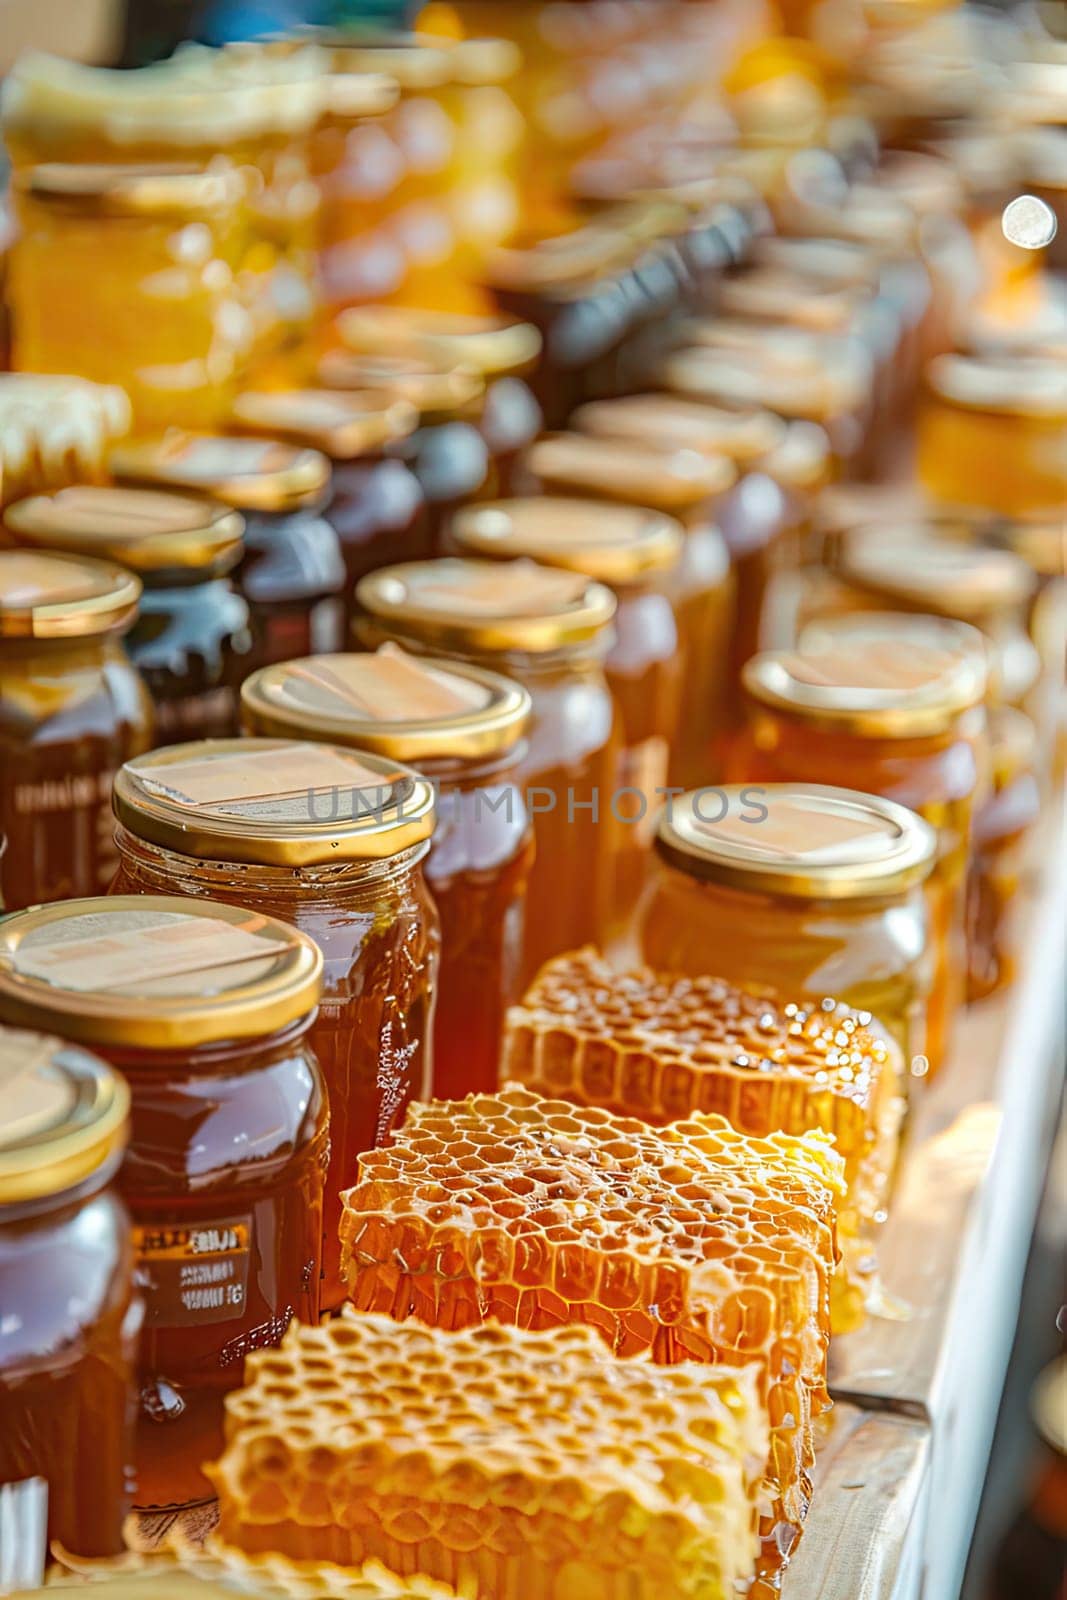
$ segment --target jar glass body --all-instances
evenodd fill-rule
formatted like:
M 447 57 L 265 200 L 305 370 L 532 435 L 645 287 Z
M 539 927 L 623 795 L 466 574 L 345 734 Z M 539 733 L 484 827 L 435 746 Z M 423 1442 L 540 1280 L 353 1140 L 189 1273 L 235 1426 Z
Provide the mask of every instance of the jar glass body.
M 960 718 L 941 734 L 913 738 L 875 739 L 828 730 L 761 706 L 755 709 L 748 729 L 738 735 L 727 766 L 730 781 L 792 781 L 842 786 L 899 802 L 921 815 L 937 833 L 937 858 L 925 890 L 930 908 L 932 980 L 928 1009 L 926 1054 L 932 1071 L 944 1062 L 955 1016 L 964 998 L 967 966 L 965 921 L 966 883 L 975 808 L 985 788 L 984 713 L 978 710 L 981 726 L 972 739 Z
M 328 1146 L 328 1109 L 321 1075 L 302 1022 L 268 1037 L 181 1048 L 103 1047 L 99 1053 L 127 1078 L 132 1096 L 130 1139 L 118 1182 L 133 1220 L 134 1248 L 146 1307 L 139 1362 L 140 1402 L 137 1423 L 137 1506 L 148 1509 L 177 1507 L 207 1499 L 212 1492 L 200 1469 L 222 1449 L 223 1396 L 242 1382 L 244 1356 L 251 1350 L 278 1344 L 291 1319 L 314 1322 L 319 1314 L 323 1188 Z
M 927 1000 L 932 976 L 928 956 L 928 908 L 921 886 L 876 899 L 830 901 L 802 899 L 741 890 L 701 879 L 659 861 L 638 915 L 642 959 L 656 969 L 694 975 L 713 973 L 735 983 L 764 989 L 788 1000 L 820 1000 L 828 995 L 868 1012 L 899 1042 L 909 1064 L 926 1055 Z
M 433 1087 L 435 1097 L 458 1099 L 472 1093 L 491 1093 L 498 1084 L 499 1057 L 506 1009 L 520 998 L 527 885 L 534 859 L 533 826 L 517 776 L 513 756 L 493 761 L 457 763 L 422 760 L 420 770 L 438 786 L 437 821 L 425 870 L 441 923 L 441 966 L 434 1026 Z
M 237 730 L 237 690 L 244 675 L 251 644 L 248 606 L 227 577 L 215 577 L 183 584 L 153 584 L 142 593 L 138 617 L 127 638 L 127 649 L 151 696 L 154 709 L 154 745 L 233 735 Z
M 281 512 L 245 512 L 244 556 L 237 572 L 237 585 L 249 608 L 252 646 L 244 662 L 244 675 L 275 662 L 334 652 L 343 647 L 344 627 L 345 564 L 338 533 L 319 509 L 307 508 Z
M 1041 798 L 1036 774 L 1022 770 L 987 799 L 976 813 L 973 834 L 973 852 L 967 887 L 968 1000 L 981 999 L 1011 981 L 1014 969 L 1014 909 L 1021 879 L 1026 841 L 1039 818 Z
M 1067 451 L 1063 448 L 1067 430 L 1067 413 L 1048 415 L 978 409 L 959 405 L 940 395 L 929 393 L 920 406 L 917 428 L 917 468 L 922 485 L 934 499 L 1011 516 L 1067 504 Z
M 343 1301 L 338 1233 L 341 1191 L 357 1181 L 357 1155 L 386 1141 L 411 1099 L 426 1097 L 431 1081 L 433 1016 L 440 942 L 438 918 L 421 870 L 425 844 L 390 858 L 296 868 L 194 860 L 144 842 L 120 827 L 116 833 L 120 862 L 113 892 L 201 896 L 271 914 L 312 937 L 324 953 L 324 991 L 308 1040 L 321 1067 L 331 1110 L 329 1157 L 323 1214 L 322 1309 L 332 1309 Z
M 688 518 L 685 543 L 679 565 L 667 585 L 675 605 L 682 667 L 677 733 L 669 754 L 668 772 L 670 784 L 685 789 L 697 787 L 714 779 L 727 720 L 733 640 L 738 612 L 738 570 L 732 565 L 722 533 L 710 516 L 699 512 Z
M 70 372 L 98 382 L 120 385 L 130 397 L 136 429 L 151 433 L 176 425 L 209 431 L 227 422 L 241 364 L 246 359 L 250 329 L 235 281 L 239 228 L 232 208 L 207 216 L 116 216 L 50 204 L 23 193 L 17 203 L 19 234 L 10 261 L 9 292 L 13 315 L 15 364 L 20 371 Z
M 765 472 L 747 472 L 720 501 L 716 516 L 729 553 L 736 587 L 727 672 L 726 724 L 717 745 L 717 758 L 722 763 L 730 729 L 736 729 L 743 721 L 741 673 L 746 662 L 761 649 L 766 619 L 769 592 L 776 572 L 786 564 L 790 533 L 795 529 L 799 515 L 797 507 L 782 487 Z M 708 781 L 705 772 L 696 781 Z
M 33 1202 L 0 1205 L 0 1444 L 0 1487 L 42 1477 L 48 1488 L 47 1537 L 80 1556 L 113 1556 L 124 1550 L 122 1528 L 133 1490 L 136 1348 L 142 1308 L 134 1289 L 134 1261 L 129 1219 L 113 1183 L 114 1162 L 74 1190 Z M 43 1544 L 27 1558 L 44 1562 L 47 1552 Z M 18 1537 L 21 1519 L 16 1511 L 12 1535 Z
M 452 515 L 462 505 L 491 491 L 491 463 L 488 448 L 477 421 L 454 418 L 446 421 L 426 423 L 394 447 L 396 455 L 407 464 L 417 479 L 425 501 L 429 545 L 433 555 L 442 555 L 444 531 Z
M 6 849 L 0 859 L 0 904 L 8 911 L 36 903 L 103 893 L 115 868 L 110 801 L 113 773 L 127 760 L 151 747 L 151 708 L 148 695 L 119 638 L 0 641 L 0 835 L 6 836 Z
M 324 514 L 338 537 L 345 569 L 344 614 L 346 636 L 354 611 L 355 583 L 368 574 L 389 564 L 427 559 L 432 555 L 423 491 L 414 471 L 402 460 L 370 456 L 347 461 L 333 461 L 331 498 Z
M 497 497 L 507 497 L 513 493 L 517 465 L 522 454 L 539 436 L 543 421 L 541 409 L 528 383 L 518 376 L 504 376 L 489 382 L 485 392 L 479 429 L 488 451 L 492 470 L 492 494 Z

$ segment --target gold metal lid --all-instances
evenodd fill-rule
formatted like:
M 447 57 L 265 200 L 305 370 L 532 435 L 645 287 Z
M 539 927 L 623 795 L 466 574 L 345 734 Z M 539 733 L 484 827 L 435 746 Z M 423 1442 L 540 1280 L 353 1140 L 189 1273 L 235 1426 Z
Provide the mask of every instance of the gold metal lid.
M 803 329 L 724 319 L 689 326 L 693 342 L 665 358 L 661 375 L 667 389 L 690 397 L 745 407 L 765 406 L 787 417 L 805 417 L 823 423 L 866 401 L 871 365 L 854 341 L 833 335 L 818 335 Z
M 531 445 L 522 458 L 526 467 L 555 491 L 579 490 L 625 503 L 649 506 L 661 512 L 687 512 L 728 490 L 737 477 L 733 464 L 724 454 L 711 454 L 685 448 L 666 449 L 653 444 L 565 432 L 544 437 Z
M 320 44 L 331 52 L 335 68 L 350 72 L 384 74 L 395 81 L 403 92 L 409 93 L 439 87 L 453 80 L 452 46 L 428 34 L 396 32 L 384 32 L 365 36 L 344 33 L 313 35 Z
M 867 298 L 863 291 L 818 280 L 788 269 L 769 266 L 748 266 L 737 274 L 725 277 L 718 289 L 716 306 L 725 315 L 780 323 L 817 333 L 840 333 L 850 331 L 861 308 Z
M 582 433 L 605 439 L 616 439 L 667 449 L 692 450 L 739 465 L 754 462 L 781 443 L 787 427 L 783 419 L 770 412 L 754 409 L 733 411 L 668 394 L 651 393 L 585 403 L 572 414 L 571 423 Z
M 113 476 L 123 482 L 162 486 L 210 495 L 241 510 L 270 511 L 287 510 L 318 503 L 330 481 L 330 462 L 321 452 L 279 441 L 171 431 L 159 438 L 127 442 L 113 448 L 108 461 Z
M 616 600 L 610 589 L 579 574 L 546 567 L 530 560 L 494 561 L 449 558 L 387 567 L 363 578 L 356 587 L 356 600 L 371 621 L 391 634 L 439 646 L 444 650 L 499 652 L 515 650 L 541 654 L 594 640 L 607 629 L 615 614 Z
M 127 1083 L 101 1061 L 53 1036 L 0 1027 L 0 1099 L 5 1111 L 0 1126 L 0 1206 L 61 1194 L 98 1172 L 126 1143 L 130 1097 Z
M 1067 1457 L 1067 1355 L 1062 1355 L 1042 1370 L 1034 1386 L 1031 1398 L 1031 1410 L 1036 1428 L 1049 1447 L 1061 1456 Z
M 484 379 L 477 373 L 463 367 L 442 367 L 439 363 L 411 355 L 362 355 L 336 348 L 322 357 L 317 370 L 317 379 L 329 389 L 378 392 L 407 402 L 416 408 L 422 419 L 445 418 L 460 414 L 479 400 L 484 391 Z
M 605 226 L 601 223 L 592 223 L 571 231 L 497 249 L 491 253 L 483 269 L 486 280 L 493 287 L 518 290 L 558 290 L 589 281 L 623 267 L 633 258 L 634 244 L 623 231 Z
M 32 550 L 0 549 L 0 638 L 45 639 L 87 637 L 130 628 L 136 617 L 143 585 L 135 575 L 110 563 L 64 554 Z
M 168 746 L 128 761 L 115 776 L 112 806 L 120 822 L 132 835 L 176 853 L 198 859 L 298 867 L 394 856 L 430 837 L 434 824 L 433 789 L 415 772 L 372 754 L 358 757 L 348 750 L 288 739 L 218 739 Z
M 989 641 L 978 628 L 962 620 L 918 612 L 879 611 L 871 609 L 845 612 L 816 618 L 802 627 L 796 647 L 803 652 L 851 647 L 855 643 L 859 648 L 939 651 L 954 658 L 968 661 L 972 674 L 985 684 L 990 671 L 992 653 Z
M 799 276 L 809 281 L 841 289 L 877 290 L 882 268 L 877 256 L 862 244 L 834 238 L 770 234 L 753 242 L 751 257 L 756 266 Z
M 885 799 L 835 787 L 787 783 L 697 789 L 674 799 L 659 817 L 656 848 L 668 863 L 691 875 L 744 890 L 788 897 L 835 900 L 875 897 L 898 892 L 922 881 L 931 871 L 936 850 L 936 834 L 911 810 Z
M 94 556 L 104 556 L 145 575 L 179 568 L 217 572 L 229 570 L 241 557 L 244 522 L 241 514 L 210 500 L 165 491 L 76 484 L 49 495 L 35 495 L 10 505 L 4 514 L 4 525 L 24 544 Z
M 372 453 L 411 434 L 419 422 L 418 410 L 409 401 L 373 390 L 345 392 L 341 390 L 304 388 L 288 390 L 248 391 L 238 394 L 233 403 L 233 419 L 240 430 L 309 446 L 334 460 L 348 460 Z
M 983 701 L 987 684 L 983 661 L 970 649 L 952 650 L 930 639 L 893 631 L 886 618 L 878 618 L 875 627 L 864 629 L 862 616 L 841 632 L 828 622 L 812 642 L 793 651 L 765 651 L 747 660 L 742 670 L 743 687 L 753 701 L 814 725 L 875 738 L 907 738 L 935 734 L 949 729 L 960 714 Z
M 500 317 L 487 317 L 441 312 L 401 306 L 371 305 L 347 309 L 337 318 L 336 329 L 346 347 L 358 354 L 389 356 L 405 355 L 426 359 L 445 371 L 459 368 L 478 373 L 484 377 L 521 372 L 533 364 L 541 350 L 541 336 L 533 324 Z
M 467 664 L 411 655 L 389 641 L 374 652 L 318 656 L 268 666 L 245 678 L 241 691 L 243 720 L 249 733 L 328 740 L 333 744 L 369 750 L 389 759 L 415 763 L 427 758 L 473 760 L 505 753 L 519 743 L 531 717 L 531 699 L 526 689 L 504 677 Z
M 922 537 L 922 527 L 886 523 L 877 539 L 847 539 L 838 559 L 839 571 L 847 582 L 902 605 L 972 621 L 1023 605 L 1034 589 L 1035 577 L 1024 561 L 1011 552 L 942 539 Z
M 1062 361 L 1024 354 L 998 355 L 947 353 L 934 358 L 925 369 L 925 384 L 935 396 L 967 409 L 1009 415 L 1061 418 L 1067 414 L 1067 370 Z
M 235 168 L 217 165 L 209 169 L 176 163 L 144 164 L 78 164 L 44 163 L 14 174 L 16 189 L 38 200 L 106 215 L 141 215 L 179 218 L 209 214 L 234 206 L 242 194 L 242 181 Z
M 657 511 L 638 506 L 560 497 L 538 496 L 472 504 L 457 510 L 449 525 L 449 535 L 462 555 L 511 559 L 522 556 L 611 585 L 627 585 L 650 573 L 671 570 L 681 557 L 685 536 L 680 524 Z
M 119 895 L 58 902 L 16 913 L 0 923 L 0 1020 L 20 1026 L 53 1028 L 68 1039 L 91 1045 L 165 1048 L 265 1036 L 307 1016 L 317 1004 L 322 987 L 323 957 L 313 940 L 277 919 L 237 907 L 184 897 Z

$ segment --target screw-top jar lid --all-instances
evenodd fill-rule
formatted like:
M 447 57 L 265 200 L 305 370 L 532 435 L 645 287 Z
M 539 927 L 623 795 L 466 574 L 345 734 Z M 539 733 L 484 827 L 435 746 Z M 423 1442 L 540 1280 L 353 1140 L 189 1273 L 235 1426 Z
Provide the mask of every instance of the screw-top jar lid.
M 171 431 L 160 438 L 127 442 L 112 449 L 109 464 L 113 476 L 123 482 L 161 486 L 205 494 L 242 510 L 273 511 L 288 510 L 318 503 L 330 482 L 330 462 L 321 452 L 279 441 Z
M 154 164 L 86 164 L 44 163 L 15 174 L 15 188 L 49 204 L 107 215 L 137 215 L 182 218 L 212 214 L 235 206 L 242 194 L 243 182 L 236 169 L 164 163 Z
M 865 402 L 870 374 L 869 361 L 854 342 L 834 335 L 815 335 L 801 329 L 725 322 L 694 330 L 695 342 L 665 358 L 661 374 L 667 389 L 687 396 L 747 407 L 763 404 L 787 417 L 804 417 L 823 422 Z
M 433 789 L 416 773 L 373 754 L 359 755 L 330 745 L 282 739 L 218 739 L 168 746 L 130 760 L 116 774 L 113 793 L 114 814 L 131 834 L 164 848 L 195 859 L 300 867 L 394 856 L 430 837 L 434 823 Z
M 484 394 L 485 382 L 481 375 L 465 367 L 443 365 L 420 354 L 360 354 L 335 348 L 324 355 L 317 368 L 317 379 L 328 388 L 343 391 L 370 391 L 407 402 L 415 408 L 423 421 L 444 420 L 465 414 Z
M 69 555 L 34 550 L 0 549 L 0 638 L 54 639 L 93 636 L 129 629 L 136 617 L 143 585 L 135 575 L 111 563 Z
M 0 923 L 0 1020 L 22 1027 L 47 1027 L 71 1040 L 91 1045 L 165 1048 L 268 1035 L 309 1015 L 319 1001 L 324 959 L 314 940 L 270 916 L 210 901 L 179 897 L 120 895 L 58 902 L 15 913 Z
M 862 244 L 834 238 L 773 234 L 755 241 L 751 257 L 756 266 L 798 275 L 810 281 L 842 289 L 877 289 L 882 268 L 876 255 Z
M 507 318 L 450 313 L 398 306 L 370 305 L 348 309 L 338 317 L 336 329 L 347 348 L 360 355 L 385 356 L 403 354 L 426 359 L 444 369 L 462 368 L 488 377 L 525 370 L 536 360 L 541 348 L 541 337 L 535 325 Z
M 673 395 L 651 393 L 585 403 L 574 412 L 571 422 L 582 434 L 675 450 L 691 450 L 738 465 L 756 461 L 782 442 L 786 428 L 784 420 L 770 412 L 754 409 L 732 411 Z
M 627 585 L 648 574 L 667 571 L 678 563 L 684 544 L 684 531 L 674 519 L 644 507 L 562 497 L 538 496 L 472 504 L 456 511 L 449 525 L 450 538 L 463 555 L 502 558 L 525 557 L 612 585 Z
M 497 249 L 491 253 L 484 267 L 487 282 L 498 288 L 526 291 L 557 291 L 595 280 L 599 275 L 621 270 L 633 259 L 634 244 L 621 229 L 594 222 L 567 232 Z
M 236 396 L 233 406 L 234 423 L 243 431 L 309 446 L 333 460 L 349 460 L 372 453 L 411 434 L 419 422 L 417 408 L 405 399 L 374 390 L 345 392 L 339 389 L 307 389 L 247 391 Z
M 0 1206 L 61 1194 L 99 1172 L 122 1148 L 127 1138 L 130 1095 L 126 1082 L 102 1062 L 52 1036 L 0 1027 L 0 1097 L 5 1111 L 0 1126 Z
M 506 753 L 519 743 L 531 717 L 531 699 L 526 689 L 502 676 L 467 664 L 412 655 L 388 641 L 375 652 L 326 655 L 270 665 L 250 675 L 241 687 L 242 711 L 246 727 L 254 734 L 320 739 L 373 752 L 396 761 L 415 762 L 425 759 L 479 759 Z
M 847 333 L 854 328 L 857 315 L 869 297 L 865 291 L 822 281 L 785 268 L 767 265 L 749 267 L 724 279 L 717 291 L 717 307 L 724 315 L 778 322 L 817 333 Z
M 973 621 L 1023 605 L 1035 587 L 1034 576 L 1024 561 L 1010 552 L 923 535 L 922 527 L 886 523 L 877 538 L 847 540 L 839 557 L 839 571 L 847 582 L 901 605 Z
M 357 585 L 356 600 L 373 624 L 381 625 L 387 632 L 452 651 L 524 651 L 541 654 L 584 643 L 603 635 L 615 614 L 616 600 L 611 590 L 579 573 L 562 571 L 529 560 L 497 561 L 448 558 L 387 567 L 363 578 Z
M 787 897 L 839 900 L 881 896 L 903 890 L 927 877 L 935 859 L 936 837 L 931 827 L 909 809 L 885 799 L 835 787 L 789 783 L 730 786 L 692 791 L 676 798 L 661 813 L 656 836 L 656 849 L 670 864 L 691 875 L 744 890 Z
M 564 432 L 537 440 L 524 454 L 524 465 L 555 491 L 579 490 L 612 500 L 652 507 L 661 512 L 685 512 L 728 490 L 737 477 L 733 464 L 722 454 L 711 455 L 687 448 L 668 449 L 654 444 Z
M 213 501 L 173 492 L 93 485 L 75 485 L 48 495 L 34 495 L 9 506 L 3 516 L 6 525 L 22 544 L 117 560 L 145 577 L 177 569 L 219 574 L 230 569 L 241 557 L 244 522 L 239 513 Z
M 934 358 L 925 369 L 926 386 L 936 397 L 967 409 L 1005 415 L 1062 418 L 1067 412 L 1067 370 L 1062 361 L 1034 355 L 1014 354 L 1009 355 L 947 353 Z

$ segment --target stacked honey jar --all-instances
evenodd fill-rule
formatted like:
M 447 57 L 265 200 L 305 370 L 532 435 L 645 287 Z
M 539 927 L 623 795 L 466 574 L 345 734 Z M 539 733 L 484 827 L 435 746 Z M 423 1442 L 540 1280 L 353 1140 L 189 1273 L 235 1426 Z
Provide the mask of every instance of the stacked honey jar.
M 197 1591 L 540 1600 L 766 1597 L 779 1589 L 807 1511 L 831 1337 L 887 1311 L 876 1262 L 910 1101 L 952 1058 L 959 1010 L 1010 983 L 1025 854 L 1063 775 L 1067 449 L 1062 278 L 1037 237 L 1015 242 L 1001 212 L 1029 184 L 1028 227 L 1062 213 L 1063 47 L 1012 24 L 1012 64 L 966 13 L 856 4 L 833 49 L 804 4 L 764 15 L 731 0 L 459 0 L 426 6 L 420 35 L 326 34 L 201 50 L 125 74 L 26 56 L 2 87 L 16 232 L 4 267 L 14 370 L 0 377 L 0 1544 L 0 1588 L 33 1588 L 49 1551 L 79 1571 L 137 1541 L 128 1510 L 174 1513 L 218 1499 L 218 1532 L 173 1557 Z

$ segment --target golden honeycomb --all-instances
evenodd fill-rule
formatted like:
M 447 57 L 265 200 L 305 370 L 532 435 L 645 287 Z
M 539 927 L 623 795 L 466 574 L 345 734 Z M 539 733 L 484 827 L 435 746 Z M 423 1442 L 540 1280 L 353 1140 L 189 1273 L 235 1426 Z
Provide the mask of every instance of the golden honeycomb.
M 547 962 L 521 1004 L 509 1011 L 502 1072 L 543 1095 L 603 1108 L 659 1125 L 698 1113 L 718 1113 L 743 1132 L 763 1136 L 777 1130 L 798 1135 L 816 1128 L 831 1134 L 844 1160 L 848 1196 L 837 1218 L 843 1259 L 833 1287 L 834 1331 L 843 1331 L 862 1320 L 865 1302 L 879 1300 L 874 1240 L 888 1200 L 904 1106 L 902 1057 L 895 1041 L 880 1032 L 870 1016 L 829 998 L 816 1005 L 779 1002 L 711 977 L 687 977 L 640 969 L 618 974 L 590 947 Z
M 757 1494 L 769 1447 L 768 1423 L 756 1368 L 660 1367 L 645 1359 L 615 1360 L 591 1328 L 571 1327 L 538 1333 L 490 1324 L 452 1333 L 348 1309 L 318 1327 L 292 1325 L 279 1349 L 254 1353 L 246 1366 L 246 1388 L 227 1397 L 226 1449 L 210 1473 L 219 1493 L 221 1540 L 246 1551 L 275 1550 L 295 1559 L 357 1564 L 373 1558 L 399 1574 L 416 1571 L 493 1600 L 733 1600 L 754 1571 L 758 1545 Z
M 358 1308 L 455 1330 L 490 1319 L 532 1330 L 587 1323 L 624 1359 L 648 1353 L 654 1362 L 759 1363 L 773 1431 L 762 1512 L 768 1547 L 788 1548 L 802 1522 L 807 1503 L 812 1419 L 826 1404 L 825 1372 L 829 1330 L 829 1288 L 836 1261 L 835 1203 L 843 1191 L 843 1163 L 824 1134 L 756 1138 L 736 1132 L 722 1117 L 701 1115 L 658 1129 L 602 1110 L 543 1100 L 520 1085 L 506 1085 L 497 1095 L 412 1105 L 391 1147 L 361 1156 L 359 1185 L 345 1194 L 340 1239 L 350 1298 Z

